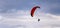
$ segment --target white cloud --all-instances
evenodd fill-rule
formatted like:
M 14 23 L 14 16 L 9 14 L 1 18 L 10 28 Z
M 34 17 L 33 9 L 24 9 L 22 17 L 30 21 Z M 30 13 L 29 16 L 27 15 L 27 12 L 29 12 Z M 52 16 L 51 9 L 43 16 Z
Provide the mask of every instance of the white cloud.
M 2 16 L 0 16 L 0 19 L 2 19 Z
M 30 16 L 29 11 L 24 11 L 22 10 L 21 12 L 23 13 L 20 13 L 20 11 L 17 12 L 17 13 L 12 13 L 12 14 L 9 14 L 1 17 L 4 19 L 2 21 L 0 21 L 1 23 L 0 24 L 4 24 L 13 28 L 51 28 L 51 27 L 60 27 L 60 23 L 59 22 L 60 22 L 60 16 L 53 15 L 48 13 L 48 14 L 41 14 L 41 13 L 39 13 L 38 17 L 36 17 L 36 15 L 33 17 Z M 37 21 L 38 18 L 40 19 L 40 22 Z M 20 15 L 20 14 L 23 14 L 23 15 Z M 25 15 L 25 13 L 27 14 Z M 3 25 L 2 27 L 4 27 Z M 19 14 L 20 13 L 20 14 Z

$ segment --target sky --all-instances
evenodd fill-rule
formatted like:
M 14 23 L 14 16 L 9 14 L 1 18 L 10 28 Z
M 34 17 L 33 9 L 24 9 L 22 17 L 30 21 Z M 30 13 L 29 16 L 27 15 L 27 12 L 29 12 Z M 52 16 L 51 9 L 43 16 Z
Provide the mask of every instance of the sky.
M 60 0 L 0 0 L 0 28 L 60 28 Z M 31 9 L 35 6 L 40 6 L 41 8 L 36 10 L 35 15 L 34 13 L 34 17 L 31 17 L 30 13 Z M 40 20 L 40 22 L 37 21 L 38 17 Z

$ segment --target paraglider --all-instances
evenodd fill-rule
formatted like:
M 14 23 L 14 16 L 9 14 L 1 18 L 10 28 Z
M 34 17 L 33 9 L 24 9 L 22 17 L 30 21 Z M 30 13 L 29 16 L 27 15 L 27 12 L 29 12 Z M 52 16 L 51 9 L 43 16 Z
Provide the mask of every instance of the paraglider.
M 32 8 L 31 13 L 32 18 L 34 15 L 35 10 L 38 8 L 41 8 L 38 6 L 36 6 Z M 41 19 L 38 19 L 38 23 L 40 20 Z

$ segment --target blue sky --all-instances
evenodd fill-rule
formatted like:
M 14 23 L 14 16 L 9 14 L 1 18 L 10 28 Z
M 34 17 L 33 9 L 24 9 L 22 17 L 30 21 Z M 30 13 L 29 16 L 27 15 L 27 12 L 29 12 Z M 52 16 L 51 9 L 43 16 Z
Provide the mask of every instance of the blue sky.
M 60 28 L 60 22 L 59 24 L 60 20 L 60 0 L 0 0 L 0 28 L 49 28 L 53 27 L 56 28 Z M 32 18 L 30 15 L 30 13 L 31 9 L 35 6 L 40 6 L 41 8 L 36 11 L 39 16 L 37 17 L 36 16 L 36 15 Z M 37 19 L 35 18 L 40 18 L 42 20 L 39 22 L 37 22 Z
M 51 14 L 59 15 L 60 14 L 59 10 L 60 11 L 60 6 L 59 5 L 60 5 L 60 2 L 59 2 L 60 0 L 0 0 L 1 2 L 0 2 L 0 9 L 1 10 L 0 13 L 7 13 L 8 12 L 9 13 L 9 12 L 12 12 L 13 9 L 16 9 L 17 12 L 18 10 L 31 10 L 32 7 L 34 7 L 34 6 L 40 6 L 43 9 L 41 11 L 43 11 L 44 10 L 44 12 L 51 13 Z M 10 11 L 8 12 L 8 11 Z

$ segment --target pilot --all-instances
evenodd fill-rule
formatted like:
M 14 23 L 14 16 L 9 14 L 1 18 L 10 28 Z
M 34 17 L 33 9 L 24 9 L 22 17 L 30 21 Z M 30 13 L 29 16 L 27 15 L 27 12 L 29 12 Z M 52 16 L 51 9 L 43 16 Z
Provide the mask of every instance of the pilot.
M 38 23 L 40 20 L 41 19 L 38 19 Z

